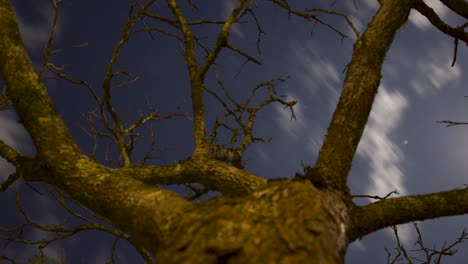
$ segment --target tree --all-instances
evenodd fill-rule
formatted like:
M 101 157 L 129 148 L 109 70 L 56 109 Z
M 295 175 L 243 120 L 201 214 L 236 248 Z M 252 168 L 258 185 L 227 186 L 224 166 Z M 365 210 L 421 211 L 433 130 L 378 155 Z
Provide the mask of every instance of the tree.
M 68 76 L 48 61 L 52 52 L 53 32 L 46 49 L 44 66 L 36 73 L 26 51 L 9 0 L 0 0 L 0 68 L 7 90 L 2 96 L 3 102 L 10 103 L 33 140 L 37 152 L 34 157 L 25 156 L 0 140 L 0 155 L 17 169 L 0 187 L 4 191 L 19 179 L 29 182 L 44 182 L 67 194 L 68 198 L 87 207 L 122 231 L 108 231 L 129 240 L 148 261 L 153 255 L 156 263 L 342 263 L 349 242 L 383 228 L 414 221 L 468 213 L 468 189 L 384 199 L 365 206 L 356 206 L 346 184 L 354 155 L 370 113 L 382 77 L 381 70 L 386 54 L 398 30 L 405 24 L 412 8 L 424 15 L 435 27 L 455 40 L 455 48 L 460 40 L 468 44 L 468 35 L 464 30 L 466 24 L 456 28 L 449 26 L 421 0 L 396 1 L 379 0 L 380 7 L 364 32 L 360 34 L 346 15 L 335 11 L 320 9 L 299 10 L 280 0 L 268 1 L 292 15 L 315 21 L 342 33 L 320 19 L 317 13 L 326 13 L 341 16 L 348 22 L 356 36 L 352 59 L 348 65 L 341 95 L 314 167 L 305 166 L 304 172 L 291 179 L 267 180 L 243 169 L 242 154 L 252 142 L 263 140 L 253 135 L 253 124 L 258 111 L 270 103 L 279 103 L 293 112 L 294 101 L 287 101 L 276 92 L 276 86 L 285 79 L 274 78 L 255 87 L 243 104 L 231 97 L 216 74 L 216 60 L 223 49 L 231 50 L 249 61 L 259 63 L 254 57 L 231 45 L 229 35 L 232 26 L 248 15 L 254 18 L 260 34 L 262 30 L 253 10 L 254 1 L 240 0 L 225 21 L 189 20 L 175 0 L 166 0 L 171 16 L 158 15 L 150 11 L 156 0 L 132 4 L 122 38 L 116 45 L 107 68 L 100 95 L 87 83 Z M 129 125 L 122 120 L 111 100 L 114 79 L 125 73 L 115 69 L 116 60 L 124 44 L 136 32 L 131 29 L 140 20 L 146 33 L 156 30 L 180 40 L 190 82 L 192 105 L 194 150 L 190 158 L 165 166 L 144 166 L 135 162 L 131 156 L 137 128 L 152 120 L 170 118 L 184 113 L 162 116 L 156 110 Z M 116 168 L 107 167 L 80 149 L 48 96 L 42 75 L 46 69 L 58 76 L 89 88 L 97 104 L 97 110 L 88 114 L 90 125 L 96 116 L 101 119 L 105 134 L 93 129 L 91 135 L 111 138 L 119 150 L 121 166 Z M 200 183 L 205 189 L 190 186 L 197 195 L 208 190 L 221 192 L 223 196 L 196 203 L 158 185 L 187 184 Z M 222 104 L 227 117 L 233 118 L 234 124 L 215 119 L 213 132 L 208 135 L 204 94 L 210 94 Z M 222 25 L 216 40 L 210 47 L 205 46 L 194 33 L 198 24 Z M 440 0 L 449 8 L 468 20 L 468 4 L 461 0 Z M 143 18 L 152 19 L 178 30 L 177 34 L 148 26 Z M 208 73 L 213 73 L 222 89 L 220 93 L 206 86 Z M 232 132 L 231 145 L 220 143 L 217 132 L 223 130 Z M 250 105 L 256 92 L 265 89 L 268 97 L 254 106 Z M 199 49 L 205 52 L 205 58 L 196 53 Z M 58 9 L 58 2 L 53 0 L 54 7 Z M 88 227 L 105 229 L 96 225 Z M 189 7 L 197 8 L 189 1 Z

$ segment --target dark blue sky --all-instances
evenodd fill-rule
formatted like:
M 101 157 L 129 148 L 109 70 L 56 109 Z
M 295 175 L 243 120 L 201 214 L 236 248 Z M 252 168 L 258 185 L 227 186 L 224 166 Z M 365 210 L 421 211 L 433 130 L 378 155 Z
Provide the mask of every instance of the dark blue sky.
M 385 195 L 396 188 L 401 195 L 426 193 L 462 187 L 467 181 L 468 127 L 463 126 L 448 128 L 434 122 L 438 120 L 468 121 L 467 76 L 468 50 L 460 45 L 455 67 L 450 67 L 453 56 L 453 40 L 434 29 L 425 18 L 412 11 L 410 20 L 397 36 L 384 65 L 382 83 L 349 177 L 349 184 L 353 194 Z M 256 143 L 245 154 L 247 170 L 268 178 L 288 177 L 301 170 L 301 162 L 313 165 L 340 93 L 344 75 L 343 71 L 350 58 L 354 39 L 351 30 L 341 18 L 323 17 L 351 37 L 341 41 L 340 36 L 328 29 L 293 16 L 289 21 L 285 12 L 259 0 L 256 13 L 266 35 L 262 38 L 260 55 L 256 48 L 257 31 L 252 17 L 245 18 L 249 23 L 236 25 L 230 36 L 230 42 L 263 62 L 262 67 L 249 62 L 238 75 L 244 59 L 229 51 L 224 51 L 217 63 L 223 82 L 237 98 L 245 98 L 252 87 L 275 76 L 289 76 L 289 80 L 277 88 L 281 93 L 299 102 L 294 108 L 297 119 L 292 121 L 290 113 L 279 106 L 271 106 L 260 112 L 255 129 L 256 136 L 274 138 L 270 143 Z M 133 37 L 125 46 L 115 68 L 128 71 L 131 78 L 139 76 L 139 80 L 132 85 L 115 90 L 112 101 L 123 117 L 129 109 L 128 120 L 135 121 L 141 113 L 149 113 L 146 98 L 164 114 L 188 112 L 187 116 L 154 123 L 156 145 L 167 150 L 156 152 L 158 158 L 150 164 L 165 164 L 187 158 L 193 149 L 188 78 L 182 55 L 181 45 L 175 39 L 156 33 L 141 32 Z M 106 67 L 114 47 L 120 37 L 132 1 L 117 1 L 63 0 L 54 48 L 62 48 L 86 42 L 86 47 L 69 48 L 51 57 L 51 62 L 58 66 L 65 66 L 66 72 L 75 78 L 86 81 L 100 93 Z M 92 141 L 79 127 L 87 125 L 82 114 L 96 107 L 86 87 L 49 79 L 46 83 L 50 95 L 78 143 L 88 154 L 92 148 Z M 53 15 L 52 6 L 48 0 L 11 1 L 16 9 L 24 41 L 37 68 L 42 64 L 42 50 L 47 40 Z M 52 245 L 46 253 L 59 256 L 65 254 L 66 263 L 104 263 L 109 257 L 112 238 L 106 234 L 91 232 Z M 351 245 L 347 255 L 347 263 L 386 263 L 385 247 L 391 249 L 396 245 L 390 229 L 374 233 Z M 420 226 L 427 245 L 440 245 L 455 239 L 466 226 L 468 217 L 452 217 L 424 222 Z M 65 215 L 51 199 L 20 185 L 25 204 L 34 219 L 43 223 L 59 223 Z M 0 138 L 24 153 L 32 155 L 34 150 L 26 134 L 11 113 L 0 113 Z M 377 0 L 356 1 L 358 10 L 351 3 L 335 3 L 332 8 L 348 13 L 361 33 L 378 6 Z M 192 14 L 185 1 L 180 1 L 190 18 L 223 19 L 232 8 L 234 1 L 194 1 L 200 10 Z M 21 219 L 14 208 L 14 190 L 0 194 L 7 217 L 2 217 L 1 226 L 13 224 Z M 442 7 L 438 0 L 427 0 L 437 13 L 453 25 L 460 25 L 462 20 Z M 207 46 L 212 43 L 220 26 L 204 26 L 193 29 Z M 134 263 L 136 256 L 130 246 L 120 243 L 117 263 Z M 214 116 L 222 112 L 220 105 L 207 95 L 208 122 L 212 124 Z M 462 244 L 456 256 L 445 259 L 444 263 L 459 263 L 468 258 L 468 244 Z M 400 227 L 401 239 L 411 245 L 417 235 L 409 224 Z M 25 251 L 14 245 L 4 252 L 18 259 L 24 259 L 34 254 L 33 250 Z M 147 135 L 136 144 L 135 159 L 143 157 L 149 143 Z M 103 139 L 98 146 L 97 158 L 104 162 L 107 142 Z M 0 160 L 0 178 L 4 180 L 13 169 Z M 169 15 L 164 2 L 160 0 L 151 11 Z M 212 71 L 206 84 L 216 88 Z M 330 7 L 332 1 L 316 1 L 321 7 Z M 40 238 L 40 233 L 30 232 L 33 237 Z M 110 144 L 111 157 L 117 158 Z M 148 135 L 149 129 L 141 129 L 142 133 Z M 44 186 L 34 185 L 42 191 Z M 166 25 L 164 29 L 175 31 Z

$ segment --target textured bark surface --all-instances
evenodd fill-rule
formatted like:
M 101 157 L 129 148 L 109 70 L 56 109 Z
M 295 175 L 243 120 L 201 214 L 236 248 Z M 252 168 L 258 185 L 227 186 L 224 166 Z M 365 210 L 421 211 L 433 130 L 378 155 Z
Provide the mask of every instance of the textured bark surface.
M 265 188 L 242 198 L 220 198 L 196 205 L 193 209 L 185 213 L 172 239 L 166 241 L 156 255 L 156 263 L 343 263 L 347 244 L 346 230 L 349 222 L 348 209 L 345 202 L 338 193 L 330 191 L 320 191 L 307 181 L 280 180 L 271 182 Z
M 326 184 L 336 188 L 345 189 L 348 174 L 351 168 L 352 161 L 366 124 L 381 80 L 381 69 L 386 54 L 392 43 L 397 31 L 407 20 L 414 1 L 381 1 L 382 6 L 372 19 L 363 35 L 356 40 L 351 61 L 348 67 L 341 95 L 315 166 L 317 172 Z

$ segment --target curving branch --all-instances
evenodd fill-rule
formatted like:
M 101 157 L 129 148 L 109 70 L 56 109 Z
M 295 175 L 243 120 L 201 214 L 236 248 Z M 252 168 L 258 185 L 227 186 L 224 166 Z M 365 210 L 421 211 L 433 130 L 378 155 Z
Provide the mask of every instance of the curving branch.
M 450 26 L 443 21 L 435 12 L 432 8 L 425 4 L 422 0 L 417 0 L 414 7 L 419 13 L 427 18 L 431 23 L 433 25 L 442 32 L 452 37 L 464 41 L 468 46 L 468 32 L 464 32 L 464 27 L 467 27 L 468 25 L 463 25 L 465 26 L 455 28 Z
M 438 217 L 459 215 L 468 213 L 468 188 L 449 191 L 420 195 L 405 196 L 405 197 L 385 199 L 368 205 L 356 208 L 353 213 L 352 220 L 352 230 L 350 234 L 350 242 L 361 237 L 383 228 L 415 221 L 437 218 Z M 366 219 L 365 223 L 360 219 Z
M 153 185 L 158 184 L 168 185 L 173 184 L 179 184 L 200 183 L 210 190 L 219 191 L 226 195 L 233 196 L 243 196 L 253 191 L 266 184 L 266 179 L 216 160 L 210 159 L 196 158 L 198 159 L 190 159 L 179 162 L 179 164 L 167 166 L 151 166 L 113 169 L 120 174 L 129 176 L 145 183 Z

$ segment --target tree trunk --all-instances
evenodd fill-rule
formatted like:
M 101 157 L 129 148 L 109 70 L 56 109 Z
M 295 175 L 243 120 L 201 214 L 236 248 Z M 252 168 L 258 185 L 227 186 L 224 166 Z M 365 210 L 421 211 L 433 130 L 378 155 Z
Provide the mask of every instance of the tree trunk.
M 318 190 L 310 182 L 295 180 L 280 180 L 269 182 L 266 187 L 242 198 L 230 198 L 222 197 L 198 204 L 184 215 L 175 232 L 167 241 L 163 241 L 161 247 L 156 253 L 155 263 L 318 263 L 343 263 L 346 250 L 348 244 L 347 231 L 349 223 L 349 203 L 336 192 Z

